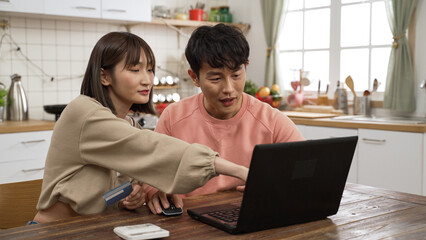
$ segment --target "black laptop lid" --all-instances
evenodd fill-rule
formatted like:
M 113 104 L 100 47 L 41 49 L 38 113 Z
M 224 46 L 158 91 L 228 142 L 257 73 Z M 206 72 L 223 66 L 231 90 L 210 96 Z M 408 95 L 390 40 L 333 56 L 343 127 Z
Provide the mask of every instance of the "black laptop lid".
M 284 143 L 257 145 L 254 149 L 245 191 L 237 227 L 240 232 L 251 232 L 281 226 L 325 218 L 336 213 L 338 210 L 358 138 L 358 136 L 353 137 L 335 138 Z

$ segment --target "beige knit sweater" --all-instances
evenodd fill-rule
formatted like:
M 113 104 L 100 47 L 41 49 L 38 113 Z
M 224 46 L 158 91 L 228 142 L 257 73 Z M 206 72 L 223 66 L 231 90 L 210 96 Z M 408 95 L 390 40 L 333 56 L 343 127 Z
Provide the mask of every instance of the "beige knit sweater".
M 146 183 L 167 193 L 187 193 L 203 185 L 216 174 L 214 166 L 214 159 L 218 154 L 209 148 L 198 144 L 190 144 L 174 138 L 148 130 L 143 130 L 130 126 L 126 120 L 118 118 L 108 109 L 92 98 L 81 95 L 68 104 L 55 125 L 50 147 L 47 156 L 42 189 L 37 208 L 39 210 L 47 209 L 59 200 L 69 204 L 73 210 L 80 214 L 100 213 L 106 210 L 106 205 L 101 195 L 121 184 L 116 172 L 132 177 L 140 182 Z

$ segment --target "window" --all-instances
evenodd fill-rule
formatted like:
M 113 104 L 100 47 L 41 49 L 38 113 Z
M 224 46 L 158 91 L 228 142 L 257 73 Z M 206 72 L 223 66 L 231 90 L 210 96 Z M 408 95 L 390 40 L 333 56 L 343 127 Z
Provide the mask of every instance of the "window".
M 318 80 L 321 80 L 321 91 L 324 92 L 328 83 L 330 84 L 330 90 L 334 90 L 338 81 L 343 82 L 349 74 L 354 80 L 355 91 L 361 93 L 367 89 L 372 89 L 373 81 L 376 77 L 381 84 L 377 91 L 384 92 L 388 64 L 392 41 L 392 36 L 387 19 L 384 0 L 290 0 L 288 7 L 283 30 L 279 39 L 280 53 L 280 72 L 284 81 L 283 88 L 287 90 L 291 90 L 290 82 L 299 79 L 299 68 L 309 72 L 308 78 L 312 81 L 310 85 L 304 88 L 305 91 L 318 91 Z

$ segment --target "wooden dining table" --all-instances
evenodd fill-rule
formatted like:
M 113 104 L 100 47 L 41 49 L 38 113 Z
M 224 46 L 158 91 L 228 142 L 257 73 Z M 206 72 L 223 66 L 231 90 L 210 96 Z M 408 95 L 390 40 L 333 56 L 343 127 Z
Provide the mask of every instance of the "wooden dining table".
M 151 214 L 146 206 L 140 208 L 134 211 L 122 210 L 97 214 L 75 217 L 49 223 L 18 227 L 4 230 L 0 230 L 0 239 L 121 239 L 112 231 L 115 227 L 119 226 L 149 223 L 155 224 L 169 231 L 171 235 L 166 239 L 288 239 L 407 239 L 426 239 L 426 196 L 409 194 L 355 184 L 347 183 L 345 188 L 338 213 L 322 220 L 287 226 L 245 234 L 232 235 L 193 219 L 184 211 L 183 215 L 170 217 Z M 234 191 L 228 191 L 186 198 L 184 200 L 185 209 L 209 205 L 241 201 L 242 193 Z

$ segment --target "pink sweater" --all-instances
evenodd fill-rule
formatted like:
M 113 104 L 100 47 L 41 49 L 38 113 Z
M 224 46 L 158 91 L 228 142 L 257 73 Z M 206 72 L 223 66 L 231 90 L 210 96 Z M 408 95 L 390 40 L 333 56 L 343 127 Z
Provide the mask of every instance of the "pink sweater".
M 161 133 L 181 139 L 189 143 L 199 143 L 207 146 L 218 152 L 222 158 L 229 160 L 237 164 L 249 167 L 253 149 L 256 144 L 260 144 L 284 142 L 305 140 L 292 121 L 278 110 L 273 108 L 249 95 L 243 93 L 243 101 L 241 109 L 235 116 L 230 119 L 224 120 L 216 119 L 208 114 L 203 105 L 203 94 L 201 93 L 194 96 L 186 98 L 179 102 L 171 104 L 164 110 L 156 127 L 155 131 Z M 205 194 L 220 191 L 232 189 L 239 185 L 245 185 L 242 181 L 228 176 L 220 175 L 208 181 L 206 185 L 195 190 L 184 196 L 189 196 Z

